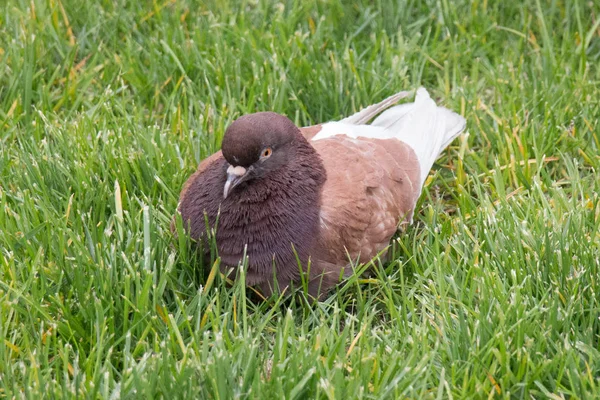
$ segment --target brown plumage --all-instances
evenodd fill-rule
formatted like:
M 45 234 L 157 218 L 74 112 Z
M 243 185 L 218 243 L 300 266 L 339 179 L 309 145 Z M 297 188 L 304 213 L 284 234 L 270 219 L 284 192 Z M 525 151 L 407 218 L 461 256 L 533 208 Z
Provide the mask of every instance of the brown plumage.
M 186 183 L 180 197 L 179 210 L 189 235 L 200 242 L 206 237 L 205 214 L 211 227 L 217 220 L 216 241 L 224 270 L 237 267 L 245 251 L 248 258 L 247 284 L 257 286 L 268 296 L 278 284 L 280 289 L 300 280 L 298 258 L 305 269 L 310 260 L 309 293 L 316 297 L 326 293 L 351 271 L 349 267 L 351 260 L 368 261 L 385 249 L 401 222 L 410 222 L 426 176 L 437 155 L 465 128 L 463 118 L 434 104 L 425 90 L 419 89 L 415 102 L 387 109 L 407 93 L 401 92 L 342 121 L 302 128 L 298 128 L 286 117 L 270 112 L 246 115 L 237 120 L 226 130 L 221 151 L 204 160 Z M 386 109 L 371 125 L 363 124 Z

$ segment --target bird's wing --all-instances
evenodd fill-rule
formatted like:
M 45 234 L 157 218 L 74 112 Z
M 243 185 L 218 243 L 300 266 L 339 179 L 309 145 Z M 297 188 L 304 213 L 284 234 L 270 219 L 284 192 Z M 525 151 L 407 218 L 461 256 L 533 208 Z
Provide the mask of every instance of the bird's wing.
M 367 262 L 387 247 L 400 222 L 411 219 L 416 202 L 420 194 L 420 173 L 418 160 L 413 150 L 404 143 L 395 139 L 353 138 L 343 135 L 337 135 L 332 137 L 311 142 L 323 160 L 327 175 L 327 180 L 323 187 L 321 200 L 319 245 L 313 256 L 314 274 L 325 272 L 335 275 L 338 280 L 342 269 L 352 260 Z M 352 271 L 345 271 L 346 275 Z
M 438 156 L 449 143 L 464 130 L 466 122 L 463 117 L 436 104 L 424 88 L 418 88 L 414 102 L 393 106 L 398 100 L 408 96 L 411 92 L 400 92 L 345 119 L 305 128 L 301 131 L 321 155 L 327 172 L 327 179 L 322 194 L 321 217 L 321 236 L 315 258 L 315 273 L 327 273 L 322 288 L 326 289 L 339 281 L 341 269 L 348 265 L 349 259 L 366 262 L 386 248 L 400 221 L 411 222 L 414 207 L 430 169 Z M 365 124 L 377 116 L 370 125 Z M 313 286 L 311 293 L 316 293 Z
M 403 142 L 412 148 L 417 156 L 422 174 L 420 178 L 420 187 L 424 183 L 428 174 L 436 159 L 441 153 L 466 127 L 466 121 L 462 116 L 443 107 L 437 106 L 435 102 L 424 88 L 419 88 L 416 92 L 415 102 L 392 106 L 392 101 L 408 92 L 401 92 L 377 104 L 370 106 L 350 117 L 338 122 L 329 122 L 321 125 L 318 132 L 311 135 L 310 140 L 314 142 L 342 133 L 347 136 L 355 138 L 360 137 L 366 138 L 389 139 L 394 138 Z M 356 121 L 364 121 L 375 116 L 374 111 L 383 111 L 370 125 L 364 125 Z

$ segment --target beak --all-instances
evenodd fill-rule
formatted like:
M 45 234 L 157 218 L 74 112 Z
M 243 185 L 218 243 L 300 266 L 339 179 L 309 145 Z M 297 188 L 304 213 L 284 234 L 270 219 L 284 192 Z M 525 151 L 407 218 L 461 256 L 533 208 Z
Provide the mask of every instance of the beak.
M 231 190 L 245 180 L 247 171 L 245 167 L 239 166 L 235 167 L 230 165 L 227 170 L 227 178 L 226 182 L 224 186 L 223 195 L 224 199 L 226 199 Z

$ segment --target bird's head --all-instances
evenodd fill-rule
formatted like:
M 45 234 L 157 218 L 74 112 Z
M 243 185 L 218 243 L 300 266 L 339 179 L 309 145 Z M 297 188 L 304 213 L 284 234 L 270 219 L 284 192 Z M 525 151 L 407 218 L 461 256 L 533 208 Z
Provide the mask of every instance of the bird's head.
M 294 123 L 285 116 L 271 112 L 260 112 L 243 116 L 233 122 L 226 130 L 222 143 L 222 154 L 228 163 L 227 178 L 223 191 L 224 199 L 240 184 L 265 177 L 281 168 L 286 164 L 294 145 L 302 136 Z

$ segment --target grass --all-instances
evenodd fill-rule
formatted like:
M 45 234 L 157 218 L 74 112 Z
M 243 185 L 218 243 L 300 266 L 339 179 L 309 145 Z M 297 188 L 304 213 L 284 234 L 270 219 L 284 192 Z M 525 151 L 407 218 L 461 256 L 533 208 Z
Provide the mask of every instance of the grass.
M 584 0 L 464 1 L 365 0 L 243 1 L 8 0 L 0 5 L 0 397 L 143 398 L 578 398 L 600 398 L 600 186 L 600 5 Z M 168 227 L 183 183 L 202 159 L 218 149 L 225 127 L 239 115 L 266 109 L 284 113 L 301 125 L 339 118 L 403 89 L 425 85 L 437 100 L 467 117 L 469 134 L 455 141 L 439 160 L 422 196 L 414 225 L 392 243 L 393 263 L 372 262 L 372 278 L 352 277 L 325 302 L 312 306 L 301 297 L 251 302 L 242 284 L 228 286 L 217 272 L 219 262 L 200 268 L 188 242 L 172 238 Z

